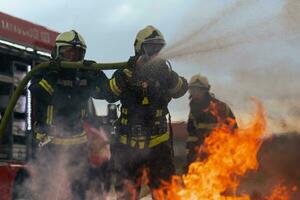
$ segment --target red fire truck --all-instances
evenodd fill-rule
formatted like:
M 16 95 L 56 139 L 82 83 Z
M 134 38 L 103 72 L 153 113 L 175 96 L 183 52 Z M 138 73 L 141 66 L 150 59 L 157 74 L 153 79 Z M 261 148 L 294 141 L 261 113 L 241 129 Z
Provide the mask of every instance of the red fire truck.
M 56 37 L 59 33 L 44 27 L 0 12 L 0 120 L 3 115 L 10 97 L 15 88 L 29 70 L 37 64 L 44 61 L 48 60 Z M 18 199 L 17 194 L 13 191 L 17 186 L 29 176 L 27 162 L 31 154 L 31 145 L 32 137 L 31 133 L 30 106 L 30 92 L 25 89 L 18 101 L 7 127 L 3 138 L 0 142 L 0 199 L 5 200 Z

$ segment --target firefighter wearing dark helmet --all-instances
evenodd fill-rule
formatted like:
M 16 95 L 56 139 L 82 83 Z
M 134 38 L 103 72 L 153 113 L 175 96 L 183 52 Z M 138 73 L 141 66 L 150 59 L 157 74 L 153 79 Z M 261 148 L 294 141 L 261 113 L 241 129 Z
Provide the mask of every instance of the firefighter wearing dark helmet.
M 193 162 L 197 159 L 202 159 L 207 155 L 198 155 L 197 150 L 203 143 L 205 138 L 210 134 L 212 130 L 222 123 L 225 123 L 232 131 L 237 128 L 237 124 L 233 113 L 227 104 L 215 98 L 213 94 L 210 93 L 210 85 L 207 78 L 198 74 L 192 77 L 189 82 L 190 104 L 190 110 L 187 127 L 188 137 L 186 143 L 187 152 L 186 167 L 186 171 L 189 164 Z
M 72 199 L 84 199 L 87 182 L 88 167 L 87 142 L 87 137 L 83 128 L 83 121 L 88 117 L 86 112 L 89 98 L 92 97 L 102 98 L 98 88 L 98 84 L 107 79 L 103 72 L 85 71 L 78 70 L 64 69 L 58 67 L 48 70 L 44 70 L 33 79 L 30 89 L 33 99 L 33 115 L 35 138 L 38 146 L 36 158 L 39 171 L 44 180 L 40 180 L 42 185 L 45 185 L 43 191 L 37 192 L 41 196 L 37 199 L 41 199 L 50 194 L 45 194 L 45 191 L 51 191 L 53 183 L 59 171 L 66 170 L 71 183 Z M 86 50 L 86 45 L 82 36 L 74 30 L 70 31 L 64 32 L 57 36 L 55 46 L 52 52 L 52 60 L 57 62 L 61 61 L 80 62 L 85 62 L 84 58 Z M 62 168 L 57 169 L 58 165 Z M 49 180 L 48 184 L 44 182 Z
M 116 187 L 117 195 L 117 199 L 137 199 L 139 188 L 139 181 L 141 177 L 143 169 L 149 169 L 149 185 L 151 189 L 159 187 L 161 180 L 168 181 L 175 171 L 173 163 L 172 152 L 170 145 L 170 134 L 168 127 L 166 116 L 168 113 L 168 104 L 172 98 L 178 98 L 184 95 L 187 90 L 187 81 L 171 69 L 170 65 L 167 61 L 156 58 L 156 56 L 165 45 L 165 41 L 163 36 L 159 30 L 152 26 L 148 26 L 138 32 L 134 45 L 135 49 L 135 56 L 131 57 L 128 62 L 128 68 L 116 71 L 113 75 L 108 84 L 109 96 L 107 100 L 113 102 L 120 100 L 121 104 L 121 114 L 117 122 L 117 132 L 114 150 L 115 169 L 117 172 L 118 179 Z M 130 191 L 131 186 L 134 192 Z

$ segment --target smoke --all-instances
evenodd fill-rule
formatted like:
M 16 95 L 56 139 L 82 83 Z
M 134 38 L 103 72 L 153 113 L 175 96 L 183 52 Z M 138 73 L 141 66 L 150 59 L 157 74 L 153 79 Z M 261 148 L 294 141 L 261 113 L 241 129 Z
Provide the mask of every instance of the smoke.
M 300 61 L 297 54 L 300 46 L 299 37 L 300 30 L 298 24 L 300 20 L 300 2 L 296 0 L 236 0 L 227 2 L 226 6 L 217 4 L 207 5 L 202 1 L 191 9 L 185 20 L 185 24 L 180 27 L 174 40 L 160 55 L 164 58 L 172 61 L 175 69 L 189 78 L 194 74 L 199 73 L 207 76 L 212 86 L 212 91 L 216 96 L 230 105 L 240 121 L 247 120 L 247 113 L 250 109 L 248 100 L 249 96 L 254 96 L 263 101 L 268 114 L 269 131 L 273 132 L 292 131 L 300 131 L 300 126 L 295 122 L 300 119 L 299 113 L 300 89 Z M 215 15 L 208 19 L 202 20 L 205 7 L 211 10 L 216 10 Z M 186 24 L 191 21 L 196 21 L 191 28 Z M 187 99 L 178 106 L 183 109 L 183 104 L 187 104 Z M 182 65 L 187 66 L 183 70 Z
M 48 156 L 42 155 L 38 155 L 37 159 L 37 163 L 33 165 L 34 172 L 39 174 L 37 176 L 33 176 L 33 180 L 35 192 L 38 196 L 38 198 L 49 200 L 52 199 L 56 200 L 60 199 L 64 199 L 68 197 L 71 193 L 71 188 L 69 182 L 70 178 L 68 172 L 68 167 L 66 162 L 69 158 L 67 154 L 61 154 L 56 156 L 58 158 L 51 158 L 49 154 Z
M 186 30 L 191 33 L 185 34 L 182 38 L 167 47 L 162 54 L 163 57 L 170 59 L 177 59 L 183 57 L 193 56 L 194 54 L 198 54 L 197 57 L 204 53 L 208 53 L 240 45 L 240 44 L 252 42 L 256 40 L 261 40 L 279 35 L 279 36 L 283 34 L 274 32 L 278 13 L 272 13 L 269 15 L 263 14 L 260 8 L 256 13 L 253 9 L 258 9 L 261 5 L 266 3 L 266 1 L 256 0 L 237 0 L 222 10 L 214 17 L 199 27 L 199 24 L 195 30 Z M 198 12 L 190 10 L 191 13 L 196 13 Z
M 26 177 L 25 182 L 17 188 L 19 194 L 26 195 L 26 199 L 62 200 L 72 199 L 76 200 L 85 198 L 94 200 L 101 199 L 105 199 L 107 194 L 105 191 L 105 187 L 109 187 L 110 181 L 105 179 L 110 179 L 109 166 L 108 162 L 103 162 L 103 160 L 107 160 L 108 156 L 107 145 L 103 146 L 102 144 L 105 136 L 103 130 L 98 130 L 92 127 L 89 127 L 95 132 L 88 135 L 97 134 L 103 134 L 89 139 L 89 144 L 87 145 L 86 143 L 77 145 L 61 145 L 47 144 L 44 146 L 36 149 L 36 156 L 29 164 L 30 176 Z M 88 150 L 94 147 L 90 143 L 96 144 L 98 141 L 98 146 L 96 150 L 99 152 L 97 156 L 102 163 L 95 163 L 95 160 L 90 159 Z M 91 130 L 87 129 L 88 134 Z
M 287 0 L 283 9 L 284 18 L 283 19 L 283 24 L 285 24 L 285 28 L 286 28 L 295 32 L 299 32 L 299 28 L 300 14 L 299 9 L 300 11 L 300 2 L 296 0 Z
M 184 36 L 176 42 L 170 45 L 166 48 L 162 54 L 163 57 L 170 59 L 177 59 L 183 57 L 192 56 L 195 54 L 207 53 L 238 45 L 242 43 L 251 41 L 257 37 L 266 37 L 275 33 L 262 32 L 262 34 L 253 34 L 253 30 L 257 30 L 271 23 L 273 19 L 263 19 L 262 21 L 256 22 L 253 24 L 248 23 L 244 28 L 244 25 L 238 24 L 238 27 L 234 27 L 236 24 L 230 24 L 230 20 L 234 23 L 236 23 L 233 18 L 238 17 L 240 10 L 251 7 L 254 2 L 257 2 L 257 0 L 251 0 L 245 1 L 241 0 L 233 3 L 224 9 L 213 18 L 206 23 L 195 30 L 191 30 L 191 32 Z M 230 28 L 226 27 L 222 26 L 225 24 L 230 25 Z

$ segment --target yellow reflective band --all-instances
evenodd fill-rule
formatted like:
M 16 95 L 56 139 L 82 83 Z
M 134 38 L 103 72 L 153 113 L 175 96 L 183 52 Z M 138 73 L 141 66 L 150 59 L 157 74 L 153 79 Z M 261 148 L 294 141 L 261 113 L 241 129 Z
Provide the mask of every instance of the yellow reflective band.
M 187 142 L 196 142 L 200 139 L 198 137 L 194 136 L 188 136 L 186 143 Z
M 177 93 L 182 87 L 183 83 L 182 79 L 179 77 L 176 85 L 172 90 L 171 88 L 170 93 L 172 94 Z
M 37 132 L 35 136 L 36 139 L 39 140 L 43 140 L 45 138 L 46 134 L 45 133 L 41 133 Z
M 135 147 L 137 142 L 138 141 L 132 140 L 131 141 L 131 147 Z
M 156 146 L 161 143 L 169 140 L 170 136 L 169 132 L 168 132 L 164 134 L 151 136 L 148 147 L 151 148 L 155 146 Z M 138 142 L 138 146 L 140 149 L 144 149 L 145 147 L 145 141 L 146 137 L 144 136 L 140 136 L 142 137 L 131 137 L 130 144 L 131 147 L 135 147 Z M 119 137 L 119 141 L 124 144 L 127 144 L 127 135 L 120 135 Z
M 121 111 L 121 113 L 127 115 L 128 113 L 128 109 L 126 108 L 122 108 Z
M 50 124 L 54 123 L 53 122 L 53 105 L 49 106 L 50 108 Z
M 52 94 L 54 91 L 51 85 L 44 79 L 40 80 L 47 86 L 45 87 L 48 87 Z
M 142 105 L 148 105 L 149 104 L 149 100 L 148 97 L 144 97 L 143 102 L 142 100 Z
M 114 78 L 109 81 L 111 90 L 112 90 L 115 95 L 119 96 L 121 93 L 121 91 L 117 85 L 116 82 L 115 78 Z
M 125 69 L 122 71 L 126 74 L 125 75 L 131 78 L 132 76 L 132 71 L 129 70 L 129 69 Z
M 41 87 L 43 88 L 51 95 L 52 95 L 54 91 L 51 85 L 44 79 L 43 78 L 40 82 L 39 80 L 39 85 L 43 86 Z
M 162 116 L 163 110 L 162 109 L 158 109 L 157 111 L 156 109 L 156 117 L 161 117 Z
M 51 125 L 53 121 L 53 105 L 48 105 L 47 108 L 47 116 L 46 123 L 49 125 Z
M 51 141 L 52 144 L 61 145 L 73 145 L 82 144 L 87 142 L 87 136 L 84 130 L 81 134 L 70 137 L 65 138 L 53 137 L 53 139 Z M 39 140 L 43 140 L 45 138 L 46 134 L 37 132 L 36 135 L 36 139 Z
M 177 91 L 180 90 L 183 84 L 183 82 L 181 78 L 179 76 L 178 81 L 178 82 L 175 88 Z
M 87 142 L 87 135 L 85 133 L 75 136 L 67 138 L 62 138 L 54 137 L 51 141 L 51 143 L 58 145 L 73 145 L 82 144 Z
M 161 143 L 169 140 L 170 136 L 170 135 L 167 131 L 167 133 L 161 135 L 150 140 L 149 147 L 151 148 Z
M 144 149 L 145 147 L 145 142 L 139 142 L 138 145 L 139 143 L 139 147 L 140 149 Z
M 124 144 L 127 144 L 127 136 L 125 135 L 120 135 L 119 137 L 119 141 Z
M 117 85 L 116 83 L 116 79 L 114 78 L 113 77 L 112 82 L 114 87 L 117 92 L 118 94 L 119 92 L 119 96 L 121 94 L 121 90 L 120 89 Z
M 81 118 L 87 117 L 86 116 L 86 111 L 87 110 L 83 109 L 81 111 Z
M 127 125 L 128 124 L 128 120 L 123 118 L 121 120 L 121 124 L 123 125 Z

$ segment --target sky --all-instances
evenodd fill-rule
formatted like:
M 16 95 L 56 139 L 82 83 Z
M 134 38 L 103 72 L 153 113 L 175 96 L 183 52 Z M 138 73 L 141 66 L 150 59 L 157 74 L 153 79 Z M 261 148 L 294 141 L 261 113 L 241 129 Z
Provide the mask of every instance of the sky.
M 83 35 L 88 46 L 87 58 L 91 58 L 96 60 L 105 62 L 110 61 L 127 60 L 129 56 L 133 54 L 133 44 L 137 31 L 149 24 L 156 26 L 163 32 L 166 38 L 170 37 L 172 30 L 171 24 L 179 20 L 183 14 L 187 11 L 189 6 L 193 1 L 187 3 L 183 1 L 169 0 L 160 1 L 120 0 L 105 1 L 101 0 L 90 0 L 83 2 L 79 0 L 56 0 L 48 1 L 28 0 L 24 1 L 20 0 L 0 0 L 0 11 L 43 25 L 53 30 L 60 32 L 72 29 L 76 30 Z
M 229 104 L 238 118 L 244 118 L 255 111 L 249 97 L 255 97 L 264 103 L 269 121 L 278 130 L 285 129 L 284 131 L 299 131 L 300 127 L 295 125 L 295 121 L 300 119 L 300 60 L 299 56 L 300 50 L 299 30 L 298 25 L 300 21 L 300 3 L 296 0 L 155 0 L 88 0 L 84 1 L 74 0 L 53 0 L 49 1 L 33 0 L 0 0 L 0 11 L 42 25 L 59 32 L 75 29 L 85 38 L 88 47 L 86 57 L 100 62 L 115 62 L 126 61 L 133 53 L 133 44 L 137 32 L 144 27 L 151 24 L 157 27 L 165 36 L 167 44 L 161 55 L 170 60 L 175 71 L 188 79 L 194 74 L 198 73 L 207 76 L 212 86 L 212 91 L 219 98 Z M 170 110 L 174 121 L 187 120 L 188 112 L 188 93 L 184 97 L 171 101 Z M 105 114 L 105 101 L 96 102 L 99 113 Z M 106 72 L 109 77 L 112 72 Z
M 161 1 L 157 0 L 150 1 L 130 0 L 116 0 L 108 1 L 90 0 L 86 1 L 74 0 L 53 0 L 49 1 L 29 0 L 24 1 L 20 0 L 0 0 L 0 11 L 47 27 L 50 29 L 60 32 L 67 31 L 73 29 L 77 30 L 85 39 L 88 47 L 86 57 L 88 59 L 92 59 L 98 62 L 112 62 L 127 61 L 129 56 L 133 55 L 133 42 L 138 31 L 148 25 L 154 25 L 162 31 L 167 40 L 174 34 L 172 26 L 176 24 L 188 10 L 193 1 L 188 2 L 168 0 Z M 105 102 L 101 101 L 97 103 L 99 114 L 106 114 Z M 108 76 L 113 72 L 107 72 Z

